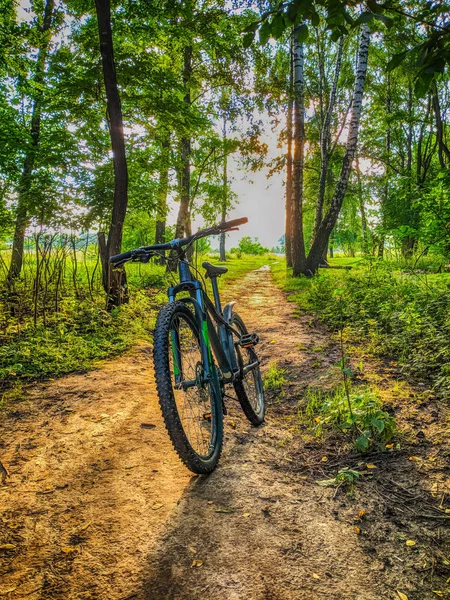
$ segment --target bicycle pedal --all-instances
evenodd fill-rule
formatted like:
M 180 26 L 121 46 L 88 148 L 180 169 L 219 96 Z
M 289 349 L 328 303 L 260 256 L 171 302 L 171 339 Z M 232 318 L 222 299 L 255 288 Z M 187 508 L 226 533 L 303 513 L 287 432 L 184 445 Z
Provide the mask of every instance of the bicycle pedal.
M 256 333 L 252 333 L 250 334 L 244 334 L 237 343 L 242 347 L 245 348 L 249 348 L 254 346 L 259 342 L 259 338 L 257 334 Z

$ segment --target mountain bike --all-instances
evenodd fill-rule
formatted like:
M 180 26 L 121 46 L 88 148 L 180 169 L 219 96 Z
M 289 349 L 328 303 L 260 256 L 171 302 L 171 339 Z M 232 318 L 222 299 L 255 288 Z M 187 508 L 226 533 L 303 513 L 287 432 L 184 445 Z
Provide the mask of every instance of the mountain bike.
M 188 468 L 195 473 L 206 474 L 214 470 L 219 460 L 223 441 L 223 417 L 227 412 L 225 402 L 227 385 L 233 385 L 236 396 L 246 416 L 254 426 L 263 424 L 265 414 L 264 393 L 259 361 L 255 348 L 259 340 L 257 334 L 248 331 L 242 319 L 234 310 L 235 302 L 230 302 L 222 309 L 217 279 L 229 270 L 225 267 L 213 265 L 209 262 L 202 262 L 206 278 L 212 282 L 213 302 L 207 294 L 205 278 L 187 258 L 189 250 L 197 239 L 234 230 L 248 221 L 246 217 L 201 230 L 190 236 L 165 243 L 146 246 L 111 257 L 110 262 L 117 267 L 129 261 L 146 263 L 153 257 L 163 258 L 168 250 L 178 266 L 179 282 L 168 288 L 169 301 L 160 311 L 155 325 L 153 354 L 157 389 L 162 413 L 170 438 L 177 453 Z

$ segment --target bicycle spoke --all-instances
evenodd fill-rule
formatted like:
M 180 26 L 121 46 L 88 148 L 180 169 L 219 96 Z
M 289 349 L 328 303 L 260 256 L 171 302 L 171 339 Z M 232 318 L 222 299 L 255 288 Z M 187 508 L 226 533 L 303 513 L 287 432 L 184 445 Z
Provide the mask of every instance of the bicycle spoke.
M 196 453 L 202 456 L 207 456 L 212 440 L 212 420 L 206 416 L 210 411 L 209 395 L 210 391 L 208 386 L 202 387 L 203 383 L 199 380 L 203 370 L 201 351 L 198 339 L 187 322 L 182 318 L 178 317 L 172 324 L 172 331 L 176 334 L 171 336 L 172 351 L 171 356 L 171 372 L 174 384 L 174 395 L 181 424 L 191 446 Z M 197 381 L 197 384 L 185 389 L 180 389 L 184 381 Z M 178 370 L 181 375 L 181 381 L 177 381 L 175 374 Z M 175 364 L 175 357 L 178 357 L 180 364 Z

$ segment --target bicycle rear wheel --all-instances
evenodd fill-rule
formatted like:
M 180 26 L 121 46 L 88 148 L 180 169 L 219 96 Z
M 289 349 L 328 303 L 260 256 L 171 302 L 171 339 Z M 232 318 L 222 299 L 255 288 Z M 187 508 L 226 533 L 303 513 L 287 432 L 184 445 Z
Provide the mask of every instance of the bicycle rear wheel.
M 204 366 L 202 358 L 199 327 L 194 315 L 183 302 L 174 302 L 166 305 L 159 313 L 154 334 L 154 355 L 155 375 L 160 404 L 165 424 L 174 447 L 180 458 L 191 471 L 200 474 L 210 473 L 217 464 L 221 452 L 223 437 L 223 422 L 222 407 L 216 371 L 208 381 L 204 381 Z M 215 368 L 211 360 L 211 368 Z
M 258 426 L 264 422 L 265 410 L 264 389 L 260 369 L 258 365 L 243 375 L 242 379 L 239 379 L 234 382 L 234 388 L 238 399 L 247 418 L 253 425 Z M 248 365 L 255 363 L 258 359 L 256 352 L 253 347 L 247 348 L 241 348 L 239 345 L 235 346 L 239 365 L 241 369 Z M 248 333 L 247 329 L 242 319 L 237 313 L 233 313 L 231 323 L 231 325 L 243 335 Z

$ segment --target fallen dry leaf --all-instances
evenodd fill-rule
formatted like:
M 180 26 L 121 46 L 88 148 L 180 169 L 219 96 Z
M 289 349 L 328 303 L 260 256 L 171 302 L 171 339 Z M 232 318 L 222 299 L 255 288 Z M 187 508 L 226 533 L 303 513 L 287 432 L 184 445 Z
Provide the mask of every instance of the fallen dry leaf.
M 196 553 L 197 552 L 196 548 L 192 547 L 189 547 L 189 549 L 192 553 Z
M 369 463 L 366 465 L 367 469 L 375 469 L 378 467 L 375 464 Z
M 16 546 L 13 544 L 10 543 L 0 544 L 0 550 L 10 550 L 15 549 Z
M 420 461 L 420 458 L 416 456 L 411 456 L 407 459 L 410 461 Z
M 445 594 L 441 591 L 437 590 L 433 590 L 433 593 L 440 597 L 443 597 L 444 595 Z
M 224 508 L 219 508 L 214 511 L 217 513 L 231 513 L 233 512 L 232 509 Z
M 416 541 L 412 540 L 406 540 L 406 546 L 411 547 L 415 546 L 416 545 Z
M 66 546 L 61 548 L 61 551 L 66 554 L 70 554 L 74 552 L 75 552 L 76 549 L 75 548 L 70 546 Z
M 394 445 L 393 443 L 389 444 L 386 444 L 385 448 L 388 449 L 393 449 Z
M 250 515 L 250 513 L 243 513 L 243 515 L 241 516 L 245 517 L 249 517 Z
M 364 510 L 360 510 L 358 514 L 359 518 L 360 518 L 364 517 L 365 513 L 365 511 Z
M 151 506 L 152 510 L 157 510 L 161 509 L 164 505 L 165 504 L 160 503 L 155 503 L 152 507 Z
M 321 459 L 322 462 L 328 462 L 328 460 L 327 456 L 323 456 Z
M 361 532 L 361 531 L 360 527 L 356 526 L 354 526 L 354 528 L 357 535 L 358 533 L 358 536 Z
M 400 600 L 408 600 L 408 596 L 405 594 L 397 590 L 397 593 Z
M 203 564 L 204 563 L 200 560 L 196 560 L 198 559 L 194 560 L 193 561 L 191 565 L 191 569 L 193 567 L 197 567 L 197 568 L 202 566 Z
M 312 573 L 312 577 L 317 580 L 320 580 L 320 576 L 318 574 L 314 573 Z

